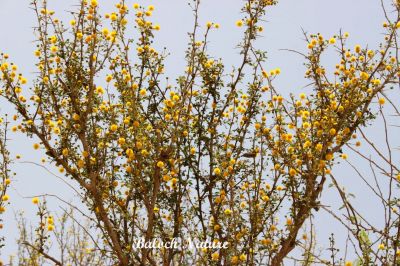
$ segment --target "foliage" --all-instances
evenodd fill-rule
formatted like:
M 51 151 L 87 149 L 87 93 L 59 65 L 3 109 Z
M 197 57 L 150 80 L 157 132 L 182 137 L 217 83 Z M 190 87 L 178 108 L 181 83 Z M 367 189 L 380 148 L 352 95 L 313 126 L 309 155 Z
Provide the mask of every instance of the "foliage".
M 79 185 L 81 196 L 91 214 L 88 220 L 96 228 L 102 244 L 88 254 L 78 254 L 88 261 L 110 261 L 110 265 L 281 265 L 295 248 L 303 249 L 304 265 L 315 263 L 331 264 L 314 253 L 314 238 L 300 233 L 314 213 L 322 207 L 319 199 L 329 178 L 340 191 L 345 209 L 350 212 L 347 221 L 357 228 L 348 228 L 358 242 L 362 264 L 369 265 L 377 261 L 385 265 L 398 264 L 398 236 L 391 231 L 382 232 L 389 255 L 383 256 L 374 251 L 366 229 L 362 229 L 345 192 L 341 190 L 331 172 L 339 158 L 348 159 L 343 152 L 344 145 L 358 144 L 356 132 L 376 117 L 385 103 L 384 90 L 397 83 L 399 76 L 397 30 L 400 26 L 399 5 L 392 5 L 396 16 L 384 24 L 385 36 L 377 50 L 357 46 L 351 49 L 346 46 L 348 34 L 342 33 L 327 39 L 319 34 L 306 34 L 307 52 L 303 54 L 307 70 L 305 76 L 311 83 L 312 93 L 284 98 L 274 86 L 274 80 L 280 73 L 281 69 L 265 70 L 266 53 L 257 49 L 254 44 L 263 28 L 262 23 L 265 13 L 277 2 L 270 0 L 247 0 L 242 10 L 242 18 L 235 24 L 245 32 L 238 46 L 242 60 L 230 73 L 222 62 L 207 53 L 209 35 L 220 26 L 208 22 L 202 35 L 198 23 L 199 0 L 191 2 L 195 23 L 186 54 L 187 70 L 171 85 L 164 74 L 166 53 L 153 48 L 155 33 L 161 27 L 151 21 L 153 5 L 146 8 L 135 4 L 131 10 L 123 0 L 117 4 L 114 12 L 102 16 L 96 0 L 82 0 L 68 26 L 57 19 L 45 1 L 33 0 L 32 6 L 37 16 L 36 38 L 37 76 L 28 89 L 27 80 L 5 53 L 0 56 L 3 89 L 1 95 L 15 108 L 19 125 L 11 129 L 39 139 L 33 148 L 44 149 L 50 160 L 60 171 Z M 27 256 L 38 265 L 45 259 L 57 264 L 89 265 L 64 255 L 62 262 L 49 255 L 48 236 L 55 228 L 44 203 L 35 198 L 40 222 L 31 241 L 23 240 L 20 261 Z M 135 249 L 135 242 L 142 237 L 146 242 L 155 239 L 164 242 L 177 238 L 229 244 L 227 248 Z M 338 62 L 333 73 L 329 73 L 320 61 L 327 50 L 336 50 Z M 71 246 L 64 241 L 64 249 L 82 250 L 82 246 Z M 135 37 L 128 34 L 132 22 L 136 31 Z M 76 239 L 88 235 L 74 230 Z M 66 228 L 61 218 L 59 235 Z M 129 12 L 134 12 L 135 20 L 129 22 Z M 389 177 L 394 180 L 397 172 L 393 171 Z M 22 239 L 27 239 L 24 225 Z M 380 107 L 373 104 L 377 99 Z

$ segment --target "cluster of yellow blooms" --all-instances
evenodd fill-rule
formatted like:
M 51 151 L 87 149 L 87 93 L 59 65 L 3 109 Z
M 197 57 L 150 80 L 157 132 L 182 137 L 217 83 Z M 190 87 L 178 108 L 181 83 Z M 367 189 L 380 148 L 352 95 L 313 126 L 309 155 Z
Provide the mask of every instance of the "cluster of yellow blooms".
M 256 253 L 276 254 L 283 239 L 295 231 L 297 225 L 302 224 L 316 201 L 336 158 L 348 159 L 348 155 L 340 151 L 342 146 L 357 138 L 355 130 L 371 118 L 366 110 L 376 98 L 380 107 L 386 103 L 380 93 L 391 79 L 400 77 L 397 59 L 383 48 L 379 51 L 365 49 L 358 45 L 351 49 L 341 47 L 349 37 L 348 33 L 326 39 L 320 34 L 309 36 L 307 41 L 308 59 L 305 77 L 311 80 L 315 89 L 313 94 L 300 93 L 298 97 L 286 98 L 275 90 L 272 81 L 282 73 L 280 67 L 265 71 L 262 66 L 264 55 L 249 56 L 254 48 L 249 44 L 254 34 L 264 30 L 258 23 L 263 9 L 277 2 L 269 0 L 249 1 L 243 10 L 252 15 L 236 21 L 236 26 L 245 28 L 249 40 L 240 45 L 245 56 L 243 66 L 230 75 L 233 81 L 226 82 L 223 62 L 208 55 L 206 51 L 207 39 L 200 41 L 194 39 L 187 53 L 188 63 L 186 71 L 174 86 L 162 83 L 165 55 L 152 47 L 154 34 L 161 27 L 149 20 L 156 7 L 132 4 L 138 36 L 134 61 L 130 52 L 133 40 L 125 37 L 130 9 L 124 2 L 117 4 L 115 12 L 104 14 L 105 22 L 100 18 L 97 0 L 82 1 L 81 17 L 76 17 L 69 22 L 74 37 L 68 42 L 63 41 L 63 33 L 55 26 L 54 33 L 45 36 L 34 53 L 38 60 L 39 77 L 26 99 L 23 88 L 29 82 L 8 59 L 8 55 L 2 54 L 0 61 L 1 80 L 6 86 L 0 93 L 17 108 L 19 114 L 12 119 L 19 122 L 11 130 L 35 135 L 41 140 L 33 145 L 34 150 L 44 149 L 59 170 L 76 180 L 90 199 L 90 207 L 99 219 L 118 234 L 126 231 L 119 228 L 134 221 L 140 232 L 150 232 L 143 224 L 146 220 L 160 231 L 165 230 L 160 226 L 181 228 L 194 219 L 203 228 L 201 233 L 188 226 L 192 234 L 198 236 L 202 233 L 217 243 L 226 238 L 237 245 L 237 249 L 229 254 L 229 262 L 234 265 L 244 263 Z M 323 52 L 334 46 L 340 50 L 341 60 L 335 67 L 332 82 L 319 60 Z M 243 90 L 243 70 L 246 63 L 254 68 L 254 80 Z M 288 210 L 283 221 L 276 218 L 283 201 L 292 201 L 293 208 Z M 203 251 L 213 261 L 221 261 L 222 252 L 211 249 Z M 132 236 L 125 236 L 120 247 L 128 246 L 121 254 L 129 254 L 133 244 L 123 242 Z M 55 230 L 53 216 L 46 216 L 47 231 Z M 218 23 L 206 22 L 206 30 L 221 28 Z M 41 13 L 44 19 L 54 16 L 54 12 L 44 9 Z M 31 202 L 41 208 L 40 198 L 34 197 Z M 138 223 L 141 212 L 147 213 L 147 218 Z M 400 25 L 384 24 L 384 28 L 393 29 Z M 3 194 L 1 202 L 9 202 L 9 195 Z M 107 72 L 102 80 L 97 79 L 103 72 Z M 0 213 L 6 209 L 0 204 Z M 249 238 L 255 244 L 249 247 Z M 355 147 L 362 143 L 355 140 Z M 182 207 L 184 203 L 191 207 Z

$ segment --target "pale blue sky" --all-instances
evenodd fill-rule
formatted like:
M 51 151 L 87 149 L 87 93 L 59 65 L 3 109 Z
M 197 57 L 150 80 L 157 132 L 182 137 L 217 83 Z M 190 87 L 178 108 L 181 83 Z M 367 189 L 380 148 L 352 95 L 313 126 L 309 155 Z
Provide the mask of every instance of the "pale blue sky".
M 277 6 L 271 8 L 266 17 L 264 36 L 258 43 L 259 48 L 268 51 L 267 69 L 280 67 L 283 73 L 276 81 L 276 87 L 283 93 L 292 92 L 297 95 L 308 82 L 303 77 L 305 71 L 301 57 L 289 52 L 280 50 L 285 48 L 303 51 L 307 50 L 303 38 L 302 29 L 310 33 L 321 33 L 327 37 L 333 36 L 341 29 L 350 33 L 349 43 L 352 48 L 355 44 L 368 45 L 376 49 L 382 38 L 382 23 L 384 19 L 379 0 L 281 0 Z M 35 18 L 27 0 L 0 0 L 0 52 L 7 52 L 28 78 L 34 70 L 34 48 L 32 28 L 35 24 Z M 188 41 L 187 33 L 192 27 L 192 14 L 185 0 L 144 0 L 136 2 L 146 5 L 152 4 L 156 7 L 153 20 L 161 25 L 161 31 L 156 34 L 156 45 L 160 48 L 165 46 L 171 54 L 167 61 L 166 70 L 172 80 L 184 70 L 184 50 Z M 60 181 L 36 166 L 17 163 L 13 166 L 18 175 L 12 185 L 10 193 L 12 203 L 4 217 L 6 221 L 2 234 L 6 233 L 7 243 L 2 257 L 16 251 L 14 241 L 16 234 L 13 211 L 24 209 L 29 217 L 33 214 L 30 200 L 22 197 L 47 193 L 56 194 L 66 199 L 73 200 L 73 191 Z M 241 30 L 234 25 L 236 20 L 240 18 L 240 8 L 243 2 L 238 0 L 203 0 L 200 15 L 200 24 L 204 26 L 207 20 L 220 23 L 221 28 L 211 34 L 210 53 L 216 57 L 223 57 L 227 69 L 238 61 L 238 51 L 234 48 L 241 36 Z M 380 215 L 379 206 L 374 208 L 375 199 L 364 196 L 365 188 L 348 168 L 339 166 L 336 171 L 339 175 L 339 179 L 351 190 L 359 195 L 357 205 L 369 212 L 369 217 L 374 218 Z M 32 149 L 32 141 L 27 141 L 23 135 L 12 134 L 10 145 L 13 155 L 19 153 L 23 154 L 23 160 L 39 162 L 42 155 Z M 320 211 L 317 215 L 319 237 L 326 241 L 331 232 L 336 232 L 339 244 L 345 237 L 342 227 L 332 225 L 331 218 Z M 59 17 L 69 21 L 70 17 L 63 11 L 72 9 L 77 0 L 49 0 L 49 8 L 55 10 Z M 333 206 L 332 200 L 336 197 L 335 193 L 327 191 L 322 202 Z M 116 2 L 112 0 L 98 0 L 107 11 Z M 0 99 L 1 113 L 15 113 Z M 338 62 L 332 54 L 328 54 L 325 61 L 332 66 Z M 378 122 L 368 131 L 379 139 Z M 59 203 L 53 200 L 52 207 L 56 209 Z M 135 1 L 126 1 L 130 6 Z

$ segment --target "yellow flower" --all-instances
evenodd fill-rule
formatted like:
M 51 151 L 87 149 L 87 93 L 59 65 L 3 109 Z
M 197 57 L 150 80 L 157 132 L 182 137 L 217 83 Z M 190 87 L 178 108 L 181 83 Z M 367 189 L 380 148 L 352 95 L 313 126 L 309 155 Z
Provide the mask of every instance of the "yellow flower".
M 117 131 L 118 127 L 116 124 L 112 124 L 114 125 L 111 125 L 110 130 L 114 132 Z
M 379 103 L 380 105 L 384 105 L 385 103 L 385 98 L 379 98 Z
M 35 197 L 32 199 L 32 203 L 36 205 L 39 203 L 39 198 Z
M 139 46 L 137 49 L 137 51 L 139 54 L 144 52 L 144 49 L 143 48 Z
M 78 114 L 74 113 L 72 117 L 74 121 L 75 120 L 76 121 L 80 119 L 80 116 Z
M 164 162 L 160 161 L 157 162 L 157 167 L 162 168 L 164 168 Z
M 103 95 L 104 91 L 103 87 L 99 86 L 96 88 L 96 92 L 101 95 L 102 93 Z
M 56 46 L 51 46 L 50 50 L 52 53 L 56 53 L 58 51 L 58 47 Z
M 107 28 L 103 28 L 102 31 L 103 35 L 107 36 L 109 33 L 109 29 Z
M 98 3 L 98 1 L 96 0 L 91 0 L 91 6 L 93 7 L 97 7 Z
M 323 147 L 324 146 L 320 143 L 318 143 L 315 148 L 316 148 L 317 151 L 321 151 Z
M 112 75 L 107 75 L 106 78 L 106 82 L 112 82 L 110 81 L 114 78 L 113 77 Z
M 143 143 L 139 141 L 136 142 L 136 146 L 139 150 L 140 149 L 143 147 Z
M 116 21 L 118 17 L 117 14 L 113 13 L 114 14 L 111 14 L 110 18 L 112 21 Z
M 125 171 L 128 173 L 131 173 L 132 171 L 132 167 L 128 165 L 128 166 L 125 167 Z
M 267 71 L 263 70 L 262 73 L 262 74 L 264 78 L 268 78 L 269 75 L 268 75 Z
M 54 230 L 54 226 L 50 224 L 47 226 L 48 231 L 53 231 Z
M 126 144 L 125 143 L 126 141 L 124 137 L 123 139 L 122 137 L 118 139 L 119 146 L 120 145 Z
M 134 3 L 133 6 L 134 9 L 137 9 L 141 6 L 137 3 Z
M 9 199 L 9 197 L 6 193 L 2 198 L 3 201 L 8 201 Z
M 146 89 L 141 89 L 140 91 L 140 95 L 145 96 L 147 92 Z
M 381 80 L 379 79 L 376 79 L 372 80 L 372 81 L 375 86 L 379 86 L 381 84 Z
M 62 155 L 66 157 L 67 156 L 69 155 L 69 150 L 66 148 L 65 147 L 62 151 Z
M 238 20 L 236 23 L 236 26 L 241 27 L 243 26 L 243 21 L 242 20 Z
M 296 170 L 292 168 L 289 170 L 289 175 L 291 176 L 295 176 L 296 174 Z
M 219 175 L 221 174 L 221 172 L 220 168 L 216 168 L 213 170 L 214 174 Z
M 306 129 L 310 127 L 310 123 L 306 122 L 304 122 L 302 126 L 305 130 Z
M 240 260 L 243 261 L 244 261 L 248 258 L 247 257 L 245 254 L 241 254 L 240 256 Z
M 239 256 L 233 256 L 231 259 L 231 263 L 233 264 L 237 264 L 239 260 L 238 257 Z
M 365 72 L 361 72 L 360 74 L 360 78 L 364 80 L 368 80 L 369 76 L 369 74 Z
M 71 20 L 70 23 L 71 26 L 75 26 L 76 25 L 76 21 L 75 20 Z
M 229 209 L 225 209 L 224 212 L 226 215 L 229 215 L 233 212 Z
M 269 245 L 271 243 L 271 239 L 269 238 L 265 238 L 261 240 L 261 243 L 264 245 Z M 272 228 L 271 226 L 271 229 L 273 232 Z
M 348 261 L 346 261 L 345 266 L 351 266 L 354 264 L 352 262 Z
M 311 146 L 311 142 L 308 140 L 303 144 L 303 148 L 305 148 L 305 149 Z
M 213 261 L 218 261 L 219 257 L 219 253 L 218 252 L 214 252 L 211 256 Z
M 38 143 L 35 143 L 33 146 L 34 149 L 37 150 L 41 147 L 40 146 Z
M 336 39 L 332 37 L 329 41 L 330 44 L 335 44 L 336 43 Z
M 163 181 L 167 182 L 172 178 L 168 175 L 164 175 L 163 177 Z
M 214 230 L 215 231 L 219 231 L 221 227 L 221 226 L 217 224 L 216 225 L 215 224 L 213 228 Z

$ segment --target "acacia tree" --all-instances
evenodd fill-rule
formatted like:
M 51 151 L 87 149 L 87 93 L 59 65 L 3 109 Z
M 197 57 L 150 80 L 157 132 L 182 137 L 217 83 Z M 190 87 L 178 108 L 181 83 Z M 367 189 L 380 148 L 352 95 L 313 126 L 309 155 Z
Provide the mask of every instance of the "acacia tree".
M 0 58 L 3 89 L 0 94 L 16 109 L 15 119 L 19 124 L 12 129 L 41 140 L 33 147 L 44 149 L 52 164 L 79 186 L 80 195 L 91 214 L 88 220 L 103 241 L 92 240 L 95 245 L 90 262 L 110 260 L 110 265 L 282 265 L 295 248 L 302 250 L 302 265 L 322 264 L 337 265 L 344 261 L 324 259 L 314 254 L 314 238 L 300 233 L 320 206 L 320 198 L 329 178 L 336 185 L 349 214 L 343 223 L 352 222 L 348 228 L 358 243 L 359 263 L 364 266 L 379 262 L 385 265 L 398 265 L 398 230 L 385 230 L 386 256 L 373 251 L 373 243 L 367 241 L 366 231 L 371 229 L 364 226 L 330 171 L 339 157 L 348 158 L 341 150 L 358 136 L 354 134 L 375 117 L 375 99 L 383 106 L 385 98 L 380 95 L 399 79 L 397 31 L 400 27 L 399 6 L 396 2 L 391 8 L 395 15 L 384 24 L 385 38 L 376 50 L 358 46 L 350 49 L 346 47 L 347 32 L 327 39 L 319 34 L 305 34 L 308 46 L 304 58 L 307 69 L 305 76 L 311 83 L 310 93 L 284 98 L 274 86 L 274 80 L 280 73 L 280 69 L 266 70 L 266 53 L 254 45 L 260 34 L 264 15 L 278 1 L 268 0 L 246 0 L 242 9 L 242 17 L 236 24 L 244 29 L 243 39 L 238 45 L 242 59 L 232 71 L 226 71 L 224 63 L 207 52 L 209 34 L 220 25 L 209 22 L 202 33 L 198 21 L 200 0 L 192 1 L 194 24 L 186 54 L 186 69 L 172 85 L 164 74 L 166 51 L 158 51 L 152 47 L 159 26 L 150 21 L 154 6 L 144 7 L 136 4 L 130 9 L 123 0 L 117 4 L 115 12 L 100 14 L 97 0 L 82 0 L 68 26 L 55 17 L 45 1 L 33 0 L 32 6 L 37 18 L 37 76 L 28 89 L 27 80 L 4 53 Z M 20 258 L 30 256 L 26 265 L 40 264 L 29 250 L 57 264 L 85 265 L 84 260 L 62 260 L 50 255 L 51 249 L 45 247 L 46 235 L 54 231 L 54 222 L 38 199 L 34 198 L 41 221 L 35 243 L 24 240 Z M 178 237 L 229 243 L 227 249 L 159 249 L 135 248 L 136 239 L 169 241 Z M 339 57 L 334 73 L 329 73 L 320 61 L 327 49 L 334 49 Z M 398 227 L 398 214 L 393 214 L 387 229 Z M 127 31 L 133 24 L 137 34 L 130 36 Z M 388 176 L 394 181 L 398 171 L 393 169 Z M 135 20 L 130 21 L 129 12 L 134 13 Z M 61 230 L 54 233 L 61 240 Z M 392 208 L 393 203 L 387 202 L 386 207 Z

